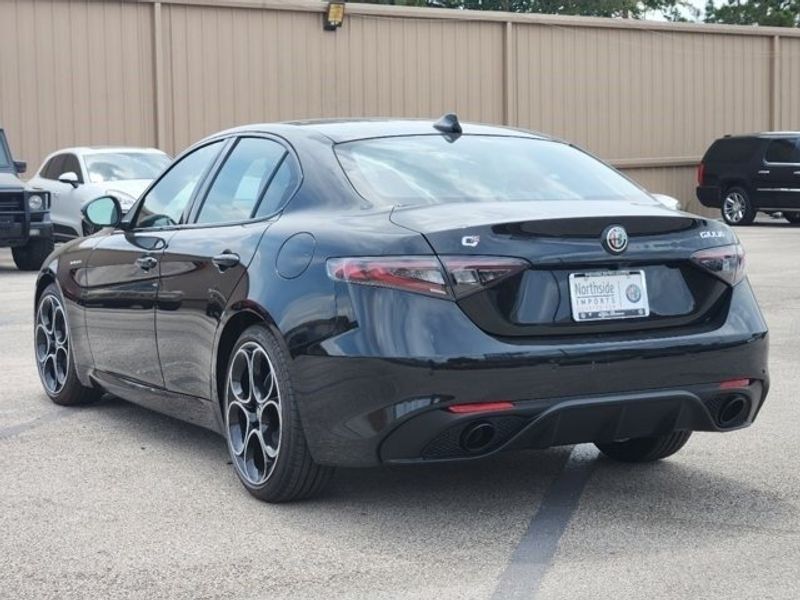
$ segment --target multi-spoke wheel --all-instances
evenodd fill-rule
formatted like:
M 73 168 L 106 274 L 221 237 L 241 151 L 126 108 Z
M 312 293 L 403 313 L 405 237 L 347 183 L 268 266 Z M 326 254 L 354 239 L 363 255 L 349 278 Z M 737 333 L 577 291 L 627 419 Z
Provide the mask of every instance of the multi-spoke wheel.
M 256 342 L 247 342 L 238 349 L 231 361 L 228 378 L 228 401 L 226 419 L 229 446 L 240 474 L 252 485 L 260 485 L 268 479 L 276 463 L 280 449 L 281 427 L 280 415 L 281 409 L 281 395 L 272 364 L 265 350 Z
M 310 454 L 297 412 L 288 375 L 286 354 L 275 338 L 264 326 L 253 326 L 244 332 L 235 346 L 228 362 L 225 390 L 225 430 L 229 452 L 237 474 L 247 489 L 258 498 L 273 502 L 288 501 L 317 494 L 330 478 L 333 469 L 315 464 Z
M 63 388 L 66 381 L 69 364 L 69 341 L 64 310 L 58 298 L 53 295 L 46 295 L 42 300 L 37 311 L 35 340 L 36 344 L 36 357 L 42 383 L 50 394 L 58 394 Z
M 745 189 L 738 187 L 732 187 L 726 191 L 723 201 L 721 212 L 724 220 L 730 225 L 748 225 L 752 223 L 755 217 L 755 211 L 752 206 L 748 193 Z
M 46 392 L 53 401 L 59 404 L 69 405 L 95 400 L 101 393 L 97 390 L 85 387 L 78 380 L 72 358 L 71 342 L 66 313 L 58 288 L 52 283 L 43 293 L 37 305 L 34 333 L 35 357 L 40 378 Z

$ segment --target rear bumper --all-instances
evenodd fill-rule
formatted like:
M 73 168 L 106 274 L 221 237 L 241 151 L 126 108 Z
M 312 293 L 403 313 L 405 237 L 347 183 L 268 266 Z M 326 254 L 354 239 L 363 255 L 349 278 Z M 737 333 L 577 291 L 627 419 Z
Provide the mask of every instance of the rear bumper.
M 486 414 L 453 414 L 446 410 L 426 411 L 395 429 L 380 446 L 380 457 L 383 462 L 397 463 L 478 458 L 503 450 L 539 448 L 585 442 L 610 442 L 616 440 L 667 434 L 677 430 L 700 431 L 727 431 L 744 427 L 752 423 L 766 396 L 766 382 L 755 380 L 748 385 L 722 391 L 718 383 L 630 393 L 527 401 L 516 403 L 513 408 Z M 480 427 L 487 437 L 470 440 L 468 435 Z
M 699 201 L 703 206 L 715 208 L 721 208 L 721 191 L 719 187 L 715 186 L 698 186 L 696 189 L 696 194 Z
M 639 334 L 621 338 L 544 340 L 537 342 L 506 342 L 484 334 L 451 302 L 401 293 L 405 307 L 383 301 L 387 311 L 374 322 L 387 323 L 382 331 L 358 326 L 293 359 L 295 390 L 311 451 L 318 462 L 346 466 L 366 466 L 389 462 L 462 459 L 514 448 L 541 448 L 553 445 L 655 435 L 677 430 L 723 431 L 750 425 L 764 401 L 769 384 L 767 366 L 768 344 L 767 329 L 747 281 L 734 288 L 725 322 L 713 329 L 680 336 Z M 500 434 L 479 453 L 464 452 L 460 444 L 465 426 L 489 419 Z M 515 408 L 495 414 L 456 415 L 446 409 L 454 403 L 512 401 Z M 737 393 L 745 398 L 747 406 L 741 417 L 721 427 L 716 418 L 721 404 Z M 719 383 L 744 377 L 752 383 L 735 390 L 720 390 Z M 402 315 L 414 315 L 413 323 Z

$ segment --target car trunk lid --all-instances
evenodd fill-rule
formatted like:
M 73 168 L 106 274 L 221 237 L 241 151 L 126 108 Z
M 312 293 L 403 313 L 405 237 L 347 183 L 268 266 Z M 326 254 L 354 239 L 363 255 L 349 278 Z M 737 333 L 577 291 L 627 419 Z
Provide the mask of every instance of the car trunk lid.
M 691 255 L 700 248 L 737 242 L 730 232 L 721 225 L 703 218 L 666 209 L 656 202 L 643 199 L 629 202 L 589 200 L 442 204 L 433 206 L 398 207 L 391 214 L 391 222 L 423 234 L 437 255 L 444 257 L 470 255 L 515 257 L 529 260 L 531 267 L 516 275 L 459 300 L 458 304 L 478 326 L 490 333 L 501 336 L 567 335 L 593 333 L 601 334 L 697 326 L 709 323 L 719 315 L 729 286 L 692 262 Z M 603 274 L 633 273 L 645 282 L 650 310 L 642 317 L 608 318 L 590 321 L 580 321 L 571 302 L 571 277 Z M 612 226 L 623 226 L 628 236 L 627 247 L 619 255 L 609 251 L 602 241 Z

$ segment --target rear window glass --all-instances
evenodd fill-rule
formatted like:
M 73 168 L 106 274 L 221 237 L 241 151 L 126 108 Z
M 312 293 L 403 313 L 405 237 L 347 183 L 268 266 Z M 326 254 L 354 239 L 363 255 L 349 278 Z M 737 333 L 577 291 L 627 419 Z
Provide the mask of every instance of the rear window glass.
M 765 154 L 765 161 L 773 163 L 800 163 L 800 150 L 797 139 L 790 138 L 788 139 L 777 139 L 770 141 Z
M 752 157 L 759 142 L 754 139 L 743 139 L 734 138 L 730 139 L 720 139 L 713 143 L 706 156 L 706 161 L 731 162 L 743 162 L 748 160 Z
M 619 173 L 583 152 L 560 142 L 514 137 L 463 135 L 451 142 L 443 135 L 423 135 L 362 140 L 336 145 L 335 151 L 349 179 L 361 196 L 374 204 L 438 204 L 469 201 L 512 201 L 590 199 L 615 199 L 646 196 L 641 189 Z

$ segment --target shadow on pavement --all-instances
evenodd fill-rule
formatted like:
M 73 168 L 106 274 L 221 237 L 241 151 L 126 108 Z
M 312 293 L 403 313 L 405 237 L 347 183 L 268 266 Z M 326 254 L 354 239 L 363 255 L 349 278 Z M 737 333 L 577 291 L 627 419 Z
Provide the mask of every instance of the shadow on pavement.
M 540 499 L 563 468 L 571 448 L 559 447 L 541 451 L 526 451 L 502 454 L 481 460 L 451 463 L 338 470 L 329 490 L 320 498 L 280 507 L 282 511 L 312 515 L 318 511 L 339 510 L 337 518 L 360 518 L 366 506 L 368 511 L 389 509 L 390 514 L 429 514 L 431 519 L 441 518 L 444 509 L 451 518 L 475 521 L 481 514 L 523 508 L 532 516 Z M 599 521 L 621 518 L 651 526 L 661 520 L 688 534 L 696 527 L 711 522 L 724 528 L 759 527 L 769 529 L 772 522 L 790 523 L 795 509 L 776 493 L 737 479 L 732 479 L 685 462 L 678 456 L 652 465 L 621 464 L 602 457 L 597 460 L 592 478 L 579 504 L 579 512 Z M 145 446 L 169 441 L 173 450 L 184 455 L 186 461 L 209 461 L 215 465 L 229 462 L 223 438 L 213 433 L 106 395 L 101 403 L 82 409 L 100 413 Z M 239 485 L 231 469 L 230 477 L 209 485 Z M 242 501 L 250 499 L 241 488 Z

